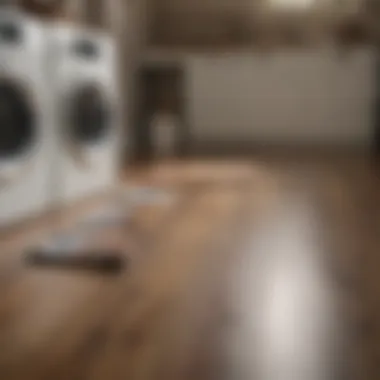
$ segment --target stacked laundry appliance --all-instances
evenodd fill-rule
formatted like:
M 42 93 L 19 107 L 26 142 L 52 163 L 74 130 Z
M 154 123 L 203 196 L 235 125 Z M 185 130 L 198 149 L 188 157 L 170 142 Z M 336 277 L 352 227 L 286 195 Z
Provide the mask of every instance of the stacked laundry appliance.
M 0 229 L 41 214 L 53 207 L 65 205 L 112 188 L 117 184 L 119 151 L 121 143 L 121 127 L 117 107 L 116 51 L 113 38 L 104 32 L 66 23 L 41 20 L 25 13 L 14 7 L 0 6 Z

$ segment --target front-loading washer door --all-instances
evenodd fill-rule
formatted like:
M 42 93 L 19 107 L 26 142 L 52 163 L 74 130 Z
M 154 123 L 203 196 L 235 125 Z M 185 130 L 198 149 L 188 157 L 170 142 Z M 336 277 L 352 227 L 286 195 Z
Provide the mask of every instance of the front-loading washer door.
M 32 101 L 27 90 L 16 81 L 9 79 L 0 79 L 0 185 L 6 184 L 10 183 L 17 178 L 20 173 L 31 161 L 30 155 L 35 145 L 37 133 L 36 116 Z
M 64 134 L 70 147 L 69 151 L 75 161 L 79 164 L 84 164 L 87 166 L 91 163 L 93 155 L 106 144 L 112 131 L 111 113 L 110 101 L 101 87 L 95 84 L 83 84 L 75 89 L 68 97 L 65 113 L 66 113 L 66 120 L 64 124 L 65 129 Z

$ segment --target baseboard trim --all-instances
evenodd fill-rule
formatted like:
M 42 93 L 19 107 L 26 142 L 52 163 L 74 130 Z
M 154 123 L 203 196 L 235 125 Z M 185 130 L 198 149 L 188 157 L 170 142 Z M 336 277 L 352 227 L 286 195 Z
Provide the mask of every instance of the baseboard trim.
M 263 153 L 267 154 L 306 155 L 346 155 L 370 155 L 374 150 L 369 144 L 363 143 L 345 143 L 296 142 L 286 143 L 238 141 L 201 140 L 203 141 L 193 141 L 191 148 L 191 155 L 198 156 L 252 156 Z

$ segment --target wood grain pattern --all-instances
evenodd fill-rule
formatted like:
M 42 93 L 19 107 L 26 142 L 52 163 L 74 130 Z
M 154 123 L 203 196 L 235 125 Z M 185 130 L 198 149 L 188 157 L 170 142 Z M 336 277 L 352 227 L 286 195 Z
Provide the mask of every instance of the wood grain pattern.
M 22 247 L 42 236 L 46 222 L 2 238 L 0 259 L 0 378 L 16 380 L 31 379 L 132 380 L 179 379 L 271 379 L 273 368 L 279 368 L 288 362 L 286 371 L 303 374 L 303 379 L 314 379 L 311 368 L 316 368 L 320 379 L 343 378 L 370 380 L 378 378 L 380 351 L 380 283 L 378 279 L 379 217 L 379 179 L 373 166 L 364 159 L 326 159 L 288 160 L 263 157 L 255 162 L 218 162 L 212 161 L 168 162 L 126 173 L 131 185 L 156 185 L 178 193 L 177 201 L 138 206 L 128 224 L 100 232 L 94 244 L 102 244 L 114 234 L 133 259 L 129 270 L 119 276 L 108 277 L 55 270 L 29 269 L 22 264 Z M 294 358 L 286 354 L 290 336 L 294 338 L 293 350 L 304 349 Z M 276 346 L 280 340 L 284 350 L 282 359 Z M 280 322 L 273 311 L 280 309 Z

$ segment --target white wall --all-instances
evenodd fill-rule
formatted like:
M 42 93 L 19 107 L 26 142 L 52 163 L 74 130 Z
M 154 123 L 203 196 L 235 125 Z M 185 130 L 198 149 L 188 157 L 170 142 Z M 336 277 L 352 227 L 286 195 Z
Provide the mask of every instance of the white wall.
M 372 121 L 374 94 L 374 53 L 368 49 L 359 49 L 344 57 L 339 57 L 335 50 L 326 48 L 281 52 L 266 55 L 254 54 L 199 55 L 190 57 L 188 61 L 188 95 L 189 113 L 194 139 L 200 141 L 247 141 L 277 143 L 296 143 L 303 142 L 353 144 L 366 144 L 370 142 L 373 125 Z

